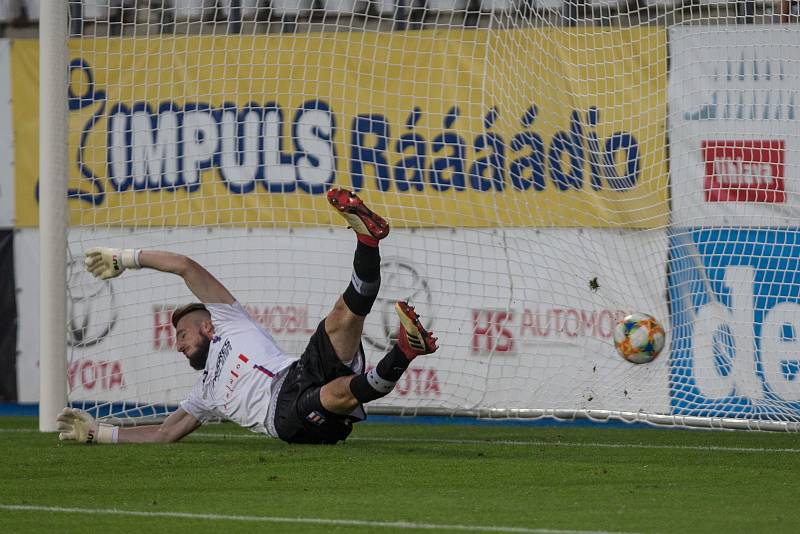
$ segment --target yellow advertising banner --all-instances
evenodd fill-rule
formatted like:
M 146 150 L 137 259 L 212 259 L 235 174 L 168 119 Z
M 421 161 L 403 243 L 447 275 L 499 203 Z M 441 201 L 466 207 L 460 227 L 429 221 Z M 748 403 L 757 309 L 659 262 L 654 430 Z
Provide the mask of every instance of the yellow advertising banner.
M 72 225 L 178 226 L 183 225 L 314 226 L 333 222 L 323 194 L 332 185 L 354 189 L 398 226 L 496 227 L 500 226 L 653 228 L 667 224 L 667 171 L 664 139 L 666 104 L 666 42 L 663 28 L 616 29 L 441 30 L 391 33 L 346 33 L 281 36 L 213 36 L 74 40 L 70 42 L 69 131 L 70 216 Z M 18 226 L 36 226 L 38 219 L 38 42 L 14 41 L 12 60 Z

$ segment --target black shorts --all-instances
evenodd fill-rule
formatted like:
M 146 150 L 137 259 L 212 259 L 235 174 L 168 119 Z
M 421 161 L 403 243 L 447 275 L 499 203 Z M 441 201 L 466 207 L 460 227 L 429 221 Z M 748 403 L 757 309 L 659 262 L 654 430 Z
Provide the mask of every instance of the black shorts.
M 352 424 L 365 418 L 360 406 L 353 415 L 347 416 L 321 412 L 305 408 L 308 404 L 307 399 L 318 394 L 318 390 L 324 385 L 339 377 L 355 374 L 353 370 L 339 360 L 324 327 L 324 319 L 311 338 L 301 358 L 290 367 L 279 393 L 275 410 L 274 425 L 280 439 L 290 443 L 332 444 L 347 438 L 352 430 Z M 352 367 L 363 373 L 365 366 L 364 346 L 360 346 Z

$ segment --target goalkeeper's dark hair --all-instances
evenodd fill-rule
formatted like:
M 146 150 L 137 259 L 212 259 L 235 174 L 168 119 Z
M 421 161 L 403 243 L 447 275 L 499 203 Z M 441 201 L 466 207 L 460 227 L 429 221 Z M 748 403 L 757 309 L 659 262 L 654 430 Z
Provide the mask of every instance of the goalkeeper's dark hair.
M 204 304 L 195 302 L 187 304 L 178 308 L 173 311 L 171 320 L 173 327 L 177 328 L 177 325 L 180 319 L 184 316 L 195 311 L 203 311 L 208 313 L 207 309 Z

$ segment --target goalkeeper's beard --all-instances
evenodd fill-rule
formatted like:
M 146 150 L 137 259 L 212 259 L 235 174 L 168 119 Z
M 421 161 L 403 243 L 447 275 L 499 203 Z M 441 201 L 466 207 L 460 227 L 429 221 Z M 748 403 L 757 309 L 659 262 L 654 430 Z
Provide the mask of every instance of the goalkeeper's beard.
M 200 345 L 194 353 L 188 356 L 189 363 L 192 368 L 199 371 L 205 368 L 210 347 L 211 339 L 203 339 Z

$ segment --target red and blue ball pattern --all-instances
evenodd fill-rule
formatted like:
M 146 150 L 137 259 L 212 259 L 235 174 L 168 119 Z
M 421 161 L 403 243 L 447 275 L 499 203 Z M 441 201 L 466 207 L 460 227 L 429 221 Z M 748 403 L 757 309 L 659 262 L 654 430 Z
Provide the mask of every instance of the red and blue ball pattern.
M 665 343 L 665 330 L 653 316 L 642 313 L 633 313 L 623 318 L 616 326 L 614 332 L 614 343 L 617 350 L 622 357 L 633 364 L 642 364 L 651 362 L 656 358 L 663 348 Z

